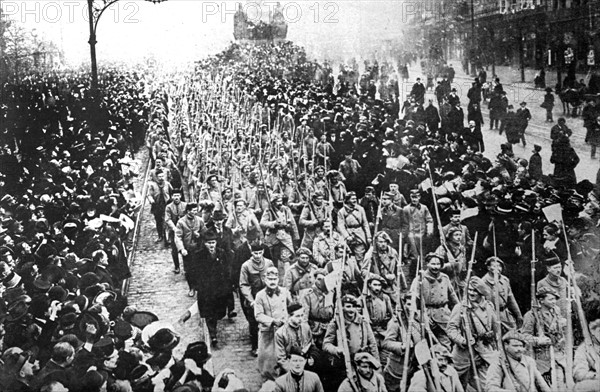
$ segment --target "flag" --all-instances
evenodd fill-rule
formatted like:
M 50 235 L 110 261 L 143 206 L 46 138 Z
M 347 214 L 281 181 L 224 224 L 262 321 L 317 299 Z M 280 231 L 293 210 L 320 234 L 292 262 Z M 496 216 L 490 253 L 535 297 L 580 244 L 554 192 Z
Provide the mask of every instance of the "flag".
M 423 192 L 425 192 L 430 189 L 431 189 L 432 186 L 431 181 L 429 178 L 427 178 L 420 184 L 420 188 L 421 188 Z
M 563 221 L 562 214 L 562 209 L 561 205 L 557 203 L 557 204 L 550 205 L 546 207 L 542 208 L 542 210 L 548 222 L 561 222 Z

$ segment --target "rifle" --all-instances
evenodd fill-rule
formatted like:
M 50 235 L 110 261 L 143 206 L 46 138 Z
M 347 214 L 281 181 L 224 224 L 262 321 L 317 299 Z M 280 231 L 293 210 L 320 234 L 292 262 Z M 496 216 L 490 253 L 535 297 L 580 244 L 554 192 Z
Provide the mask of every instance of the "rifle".
M 368 279 L 370 274 L 371 264 L 374 257 L 375 247 L 375 234 L 373 236 L 371 247 L 371 253 L 372 257 L 369 259 L 365 269 L 366 273 L 363 284 L 362 295 L 361 295 L 363 307 L 363 316 L 370 322 L 370 316 L 368 312 L 366 301 L 366 295 L 368 288 Z M 379 218 L 381 214 L 381 204 L 380 202 L 378 209 L 376 220 L 376 228 L 377 224 Z
M 355 392 L 359 392 L 361 391 L 356 382 L 356 378 L 353 367 L 348 344 L 345 325 L 345 321 L 342 308 L 341 291 L 343 271 L 344 271 L 346 260 L 346 245 L 344 247 L 342 262 L 339 279 L 337 283 L 336 302 L 336 312 L 338 327 L 337 329 L 338 333 L 338 343 L 340 343 L 342 347 L 346 371 L 346 374 L 352 389 Z
M 535 277 L 536 268 L 535 265 L 537 261 L 535 255 L 535 233 L 533 228 L 531 233 L 532 239 L 532 249 L 531 272 L 531 310 L 535 321 L 537 332 L 537 336 L 541 337 L 545 336 L 544 326 L 541 321 L 538 311 L 539 307 L 536 297 L 535 288 L 536 290 Z M 551 372 L 551 389 L 558 388 L 558 382 L 556 368 L 554 347 L 550 343 L 549 348 Z
M 561 223 L 567 249 L 568 255 L 567 265 L 569 269 L 569 276 L 573 290 L 577 311 L 577 313 L 584 339 L 585 344 L 588 349 L 587 351 L 592 357 L 594 362 L 594 366 L 596 369 L 600 369 L 600 357 L 594 348 L 592 339 L 584 309 L 583 309 L 580 296 L 582 295 L 575 279 L 575 272 L 572 259 L 564 223 L 561 219 Z
M 421 314 L 421 329 L 423 340 L 426 335 L 428 338 L 425 342 L 424 346 L 427 347 L 427 351 L 431 356 L 430 350 L 433 345 L 433 334 L 430 329 L 426 306 L 423 293 L 423 282 L 424 276 L 423 258 L 420 256 L 418 268 L 419 276 L 418 284 L 419 286 L 419 298 Z M 436 361 L 430 361 L 430 369 L 432 381 L 434 387 L 433 391 L 441 391 L 439 369 Z M 415 349 L 415 354 L 419 358 L 418 350 Z M 422 247 L 422 241 L 421 243 L 421 249 Z M 422 255 L 422 248 L 421 253 Z
M 478 374 L 473 347 L 470 340 L 472 333 L 470 321 L 469 322 L 467 309 L 470 309 L 470 306 L 467 292 L 463 293 L 463 299 L 461 307 L 461 318 L 467 339 L 466 338 L 468 350 L 477 392 L 483 392 L 481 381 Z M 467 269 L 466 284 L 466 290 L 468 289 L 473 267 L 476 247 L 473 246 Z M 478 231 L 475 235 L 474 244 L 477 241 Z
M 499 287 L 499 272 L 495 271 L 493 272 L 494 282 L 494 305 L 496 316 L 496 334 L 497 342 L 499 353 L 499 361 L 503 371 L 505 375 L 509 378 L 513 385 L 514 385 L 513 377 L 511 375 L 512 373 L 508 371 L 506 355 L 504 348 L 502 337 L 502 326 L 500 316 L 500 307 L 499 300 L 500 302 Z M 492 222 L 492 226 L 494 257 L 496 257 L 496 243 L 495 224 L 496 223 Z
M 436 216 L 436 220 L 438 228 L 438 232 L 440 237 L 440 243 L 445 249 L 450 261 L 454 262 L 455 261 L 453 256 L 446 243 L 446 241 L 443 235 L 442 228 L 441 219 L 438 205 L 434 186 L 432 173 L 430 165 L 428 163 L 428 168 L 431 184 L 431 188 L 434 205 L 434 211 Z

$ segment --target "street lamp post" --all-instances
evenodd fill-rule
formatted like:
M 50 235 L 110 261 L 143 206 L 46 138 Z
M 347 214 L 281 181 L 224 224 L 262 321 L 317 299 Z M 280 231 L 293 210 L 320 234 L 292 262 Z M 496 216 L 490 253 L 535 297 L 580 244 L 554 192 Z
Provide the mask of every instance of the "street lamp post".
M 97 6 L 94 5 L 94 0 L 87 0 L 89 25 L 89 39 L 91 62 L 92 81 L 91 88 L 93 94 L 96 95 L 98 88 L 98 76 L 96 52 L 96 43 L 97 45 L 96 35 L 98 23 L 103 13 L 111 6 L 120 0 L 102 0 L 101 5 Z M 167 0 L 144 0 L 154 3 L 154 4 L 162 2 Z

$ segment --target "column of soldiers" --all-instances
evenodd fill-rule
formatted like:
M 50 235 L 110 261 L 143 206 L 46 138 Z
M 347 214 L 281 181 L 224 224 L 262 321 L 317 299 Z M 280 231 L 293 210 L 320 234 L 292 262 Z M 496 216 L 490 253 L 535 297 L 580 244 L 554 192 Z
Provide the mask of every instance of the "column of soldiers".
M 598 387 L 598 322 L 587 323 L 584 316 L 596 319 L 600 313 L 581 308 L 582 293 L 578 285 L 589 281 L 581 274 L 595 271 L 592 261 L 598 252 L 592 221 L 598 218 L 597 190 L 584 182 L 571 191 L 550 178 L 537 181 L 517 169 L 517 160 L 506 145 L 493 163 L 457 134 L 431 134 L 428 125 L 395 119 L 389 131 L 380 129 L 386 108 L 373 100 L 362 100 L 366 117 L 342 97 L 332 97 L 337 106 L 356 112 L 341 132 L 318 115 L 329 112 L 327 102 L 295 121 L 307 134 L 293 134 L 290 155 L 283 160 L 279 147 L 284 145 L 284 111 L 277 108 L 277 97 L 263 97 L 265 103 L 248 103 L 245 110 L 261 112 L 252 121 L 260 125 L 260 138 L 251 133 L 233 156 L 233 165 L 219 167 L 223 142 L 208 150 L 206 183 L 199 193 L 202 212 L 191 202 L 175 227 L 176 242 L 193 295 L 197 289 L 199 306 L 216 345 L 216 320 L 230 314 L 232 290 L 239 290 L 243 312 L 249 323 L 252 348 L 262 377 L 282 391 L 438 391 L 561 390 L 562 386 L 583 391 Z M 331 165 L 327 151 L 316 159 L 316 134 L 343 138 L 352 132 L 350 143 L 336 145 L 337 153 L 359 159 L 357 180 L 344 192 L 339 184 L 346 180 Z M 582 215 L 581 221 L 552 220 L 541 208 L 555 205 Z M 409 162 L 373 173 L 372 163 L 383 150 L 393 158 Z M 220 135 L 210 124 L 199 131 L 215 137 Z M 586 237 L 565 227 L 583 227 Z M 538 263 L 545 266 L 530 274 L 530 266 Z M 221 238 L 227 228 L 231 233 L 232 241 Z M 293 85 L 287 85 L 292 95 L 298 93 Z M 293 108 L 292 100 L 286 100 L 285 107 Z M 390 142 L 384 146 L 377 137 Z

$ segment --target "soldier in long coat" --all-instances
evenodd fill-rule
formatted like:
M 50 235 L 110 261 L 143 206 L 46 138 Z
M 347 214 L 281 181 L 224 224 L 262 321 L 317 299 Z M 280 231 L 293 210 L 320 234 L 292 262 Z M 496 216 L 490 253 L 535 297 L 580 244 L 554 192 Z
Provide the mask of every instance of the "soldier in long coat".
M 265 243 L 270 249 L 271 255 L 279 270 L 279 275 L 281 279 L 280 284 L 283 284 L 283 278 L 292 260 L 295 251 L 294 242 L 299 240 L 299 234 L 295 219 L 289 207 L 284 206 L 281 194 L 273 194 L 271 198 L 271 207 L 262 214 L 260 224 L 265 233 Z
M 535 359 L 537 367 L 546 380 L 551 380 L 551 358 L 549 346 L 552 346 L 555 354 L 555 367 L 557 371 L 557 378 L 560 383 L 564 383 L 565 351 L 565 334 L 564 329 L 566 325 L 566 320 L 561 314 L 560 310 L 556 304 L 559 297 L 557 292 L 548 288 L 537 289 L 536 296 L 540 306 L 535 315 L 533 309 L 525 314 L 523 325 L 521 331 L 527 338 L 528 342 L 532 347 L 533 353 L 532 357 Z
M 304 234 L 302 239 L 301 246 L 312 250 L 314 240 L 323 230 L 323 223 L 329 218 L 330 210 L 329 206 L 324 203 L 324 194 L 320 191 L 316 191 L 312 196 L 312 203 L 308 203 L 302 210 L 299 221 L 299 225 L 304 228 Z
M 440 343 L 449 346 L 448 325 L 451 313 L 450 309 L 458 303 L 458 299 L 455 292 L 449 277 L 445 273 L 441 272 L 441 261 L 438 255 L 434 253 L 428 253 L 425 259 L 426 270 L 421 281 L 422 287 L 419 287 L 420 278 L 418 276 L 414 279 L 410 290 L 413 294 L 414 298 L 424 302 L 432 333 L 434 334 Z
M 280 371 L 277 362 L 275 346 L 275 331 L 284 324 L 288 316 L 287 311 L 287 307 L 291 301 L 291 297 L 289 291 L 283 287 L 279 287 L 279 275 L 277 267 L 268 267 L 265 276 L 265 285 L 267 286 L 256 295 L 254 305 L 254 315 L 259 324 L 258 355 L 258 367 L 263 380 L 273 380 L 279 375 Z
M 258 323 L 254 315 L 254 305 L 256 296 L 258 292 L 265 288 L 265 278 L 266 272 L 269 267 L 274 267 L 272 261 L 264 257 L 264 245 L 254 243 L 251 248 L 252 257 L 242 264 L 239 277 L 240 300 L 243 312 L 249 324 L 249 329 L 251 344 L 252 355 L 256 357 L 258 345 Z
M 178 251 L 182 255 L 185 274 L 190 290 L 188 295 L 193 296 L 197 285 L 195 278 L 197 276 L 196 269 L 197 265 L 194 261 L 194 255 L 200 248 L 201 244 L 201 234 L 205 228 L 204 221 L 198 215 L 198 205 L 195 203 L 190 203 L 186 205 L 186 215 L 177 221 L 175 232 L 175 240 Z
M 337 223 L 339 232 L 353 251 L 358 264 L 362 265 L 363 259 L 371 240 L 371 232 L 367 218 L 364 210 L 361 206 L 357 204 L 357 197 L 355 192 L 348 192 L 345 201 L 344 207 L 339 210 Z
M 497 257 L 492 256 L 486 260 L 486 265 L 488 272 L 482 279 L 488 286 L 488 291 L 489 295 L 487 299 L 493 304 L 495 303 L 494 272 L 495 270 L 499 274 L 498 285 L 499 302 L 500 310 L 499 308 L 500 317 L 503 327 L 507 330 L 516 328 L 521 326 L 523 322 L 523 318 L 519 307 L 513 294 L 509 279 L 502 274 L 504 267 L 504 262 Z
M 391 244 L 398 252 L 399 238 L 401 234 L 402 224 L 402 208 L 399 206 L 393 203 L 394 198 L 394 194 L 390 192 L 385 192 L 381 198 L 381 215 L 377 226 L 378 230 L 382 230 L 388 234 L 391 240 Z M 403 197 L 401 193 L 397 194 Z
M 498 355 L 496 346 L 497 320 L 493 305 L 486 298 L 488 291 L 487 285 L 478 277 L 472 277 L 467 288 L 468 304 L 466 308 L 461 304 L 456 305 L 452 311 L 447 329 L 448 335 L 454 346 L 452 351 L 454 367 L 460 376 L 464 386 L 473 381 L 473 377 L 467 341 L 468 338 L 472 344 L 475 356 L 474 360 L 476 364 L 480 380 L 485 380 L 488 366 Z M 464 324 L 466 319 L 470 324 L 471 336 L 467 336 Z
M 383 290 L 391 299 L 394 304 L 395 304 L 399 288 L 397 282 L 399 264 L 398 253 L 391 245 L 391 240 L 389 236 L 386 232 L 380 232 L 375 235 L 375 246 L 370 249 L 366 254 L 362 270 L 363 276 L 367 276 L 371 273 L 379 276 L 384 279 L 385 283 Z

